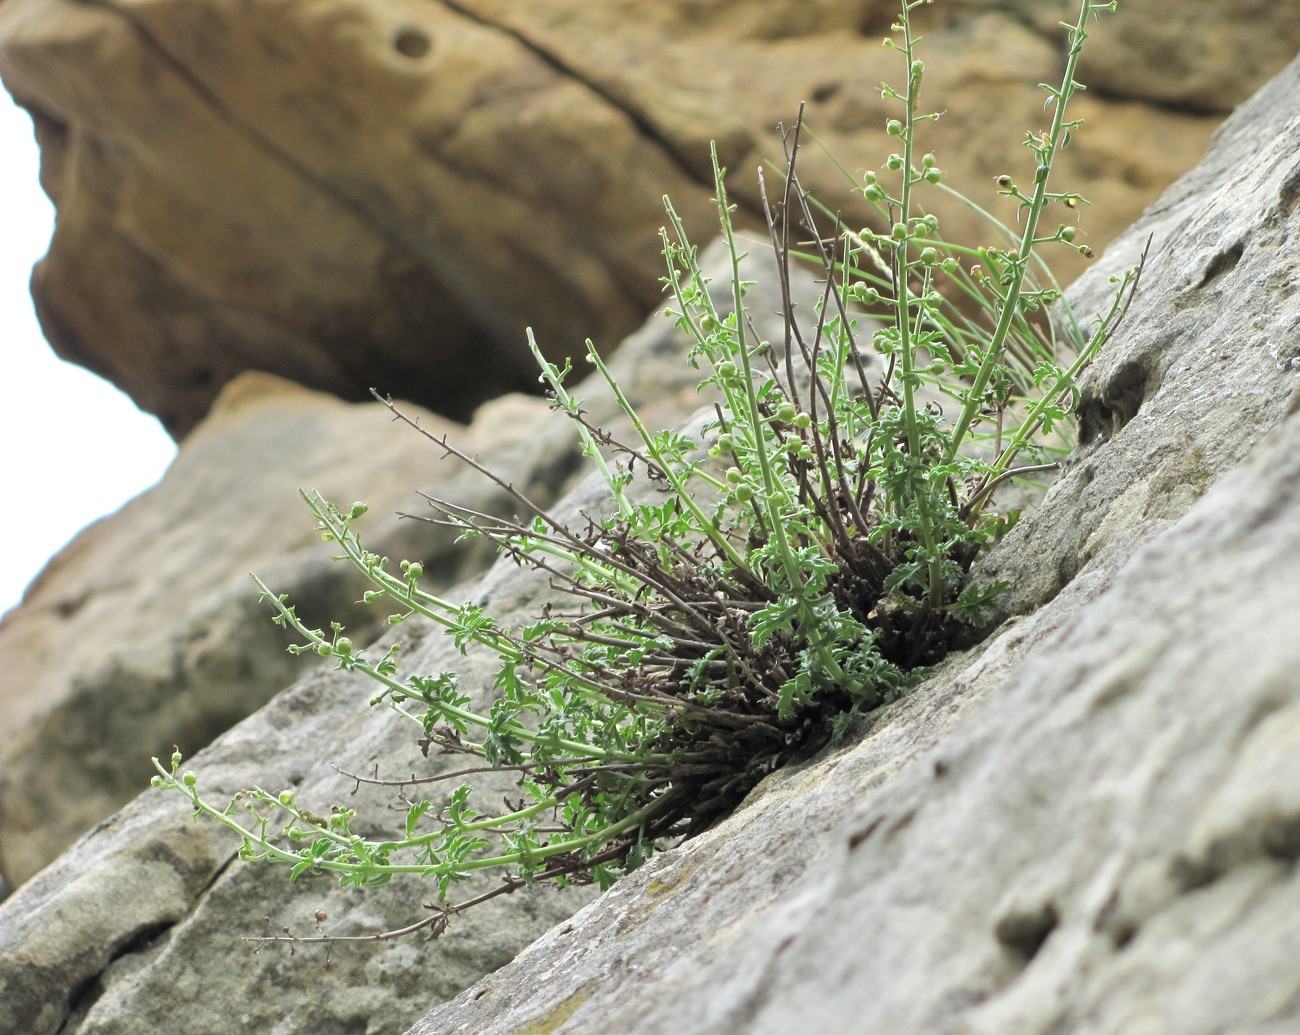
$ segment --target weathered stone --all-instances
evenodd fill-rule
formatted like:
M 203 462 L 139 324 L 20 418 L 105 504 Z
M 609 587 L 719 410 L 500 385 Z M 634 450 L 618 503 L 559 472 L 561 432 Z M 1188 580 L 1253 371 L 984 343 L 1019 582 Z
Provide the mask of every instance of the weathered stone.
M 769 779 L 727 823 L 652 861 L 496 973 L 417 1023 L 411 1035 L 501 1035 L 543 1030 L 729 1035 L 798 1031 L 1283 1033 L 1299 1026 L 1300 859 L 1300 639 L 1294 634 L 1300 571 L 1300 306 L 1297 300 L 1300 60 L 1228 122 L 1203 166 L 1172 189 L 1073 293 L 1086 312 L 1103 301 L 1105 273 L 1133 261 L 1154 234 L 1143 288 L 1084 401 L 1086 446 L 1039 511 L 988 560 L 993 571 L 1028 580 L 1009 591 L 1025 611 L 986 646 L 952 658 L 914 694 L 877 715 L 860 743 Z
M 374 623 L 357 603 L 364 580 L 330 563 L 297 490 L 302 487 L 349 500 L 358 486 L 372 482 L 371 501 L 379 515 L 416 507 L 414 488 L 438 482 L 485 511 L 504 505 L 504 493 L 446 462 L 418 435 L 398 433 L 381 404 L 349 405 L 264 374 L 247 374 L 228 386 L 208 419 L 189 436 L 160 484 L 83 532 L 51 562 L 0 627 L 0 869 L 11 884 L 20 884 L 94 824 L 137 795 L 150 777 L 145 760 L 178 744 L 190 753 L 270 699 L 302 671 L 284 649 L 288 640 L 270 624 L 247 573 L 256 570 L 279 590 L 295 593 L 313 619 Z M 428 429 L 459 434 L 526 486 L 536 483 L 543 446 L 503 435 L 501 428 L 534 422 L 547 408 L 541 400 L 516 397 L 493 404 L 474 433 L 424 412 Z M 453 532 L 426 524 L 389 518 L 374 536 L 376 549 L 424 559 L 433 578 L 450 585 L 490 555 L 455 546 Z M 371 471 L 385 471 L 383 487 L 370 481 Z
M 32 282 L 43 323 L 58 353 L 108 376 L 179 437 L 200 420 L 221 386 L 244 369 L 261 369 L 352 399 L 373 385 L 463 419 L 480 399 L 533 381 L 521 329 L 531 323 L 552 355 L 568 354 L 586 337 L 611 347 L 655 304 L 660 266 L 656 235 L 665 191 L 697 232 L 710 230 L 708 142 L 732 169 L 742 218 L 757 219 L 753 167 L 779 157 L 776 123 L 792 124 L 799 101 L 808 101 L 808 124 L 851 171 L 880 163 L 893 147 L 882 126 L 896 111 L 879 98 L 879 81 L 898 78 L 898 58 L 878 45 L 896 6 L 883 0 L 709 4 L 672 0 L 417 3 L 413 0 L 239 3 L 228 0 L 6 0 L 0 8 L 0 75 L 35 118 L 44 156 L 42 180 L 60 211 L 54 239 Z M 932 71 L 925 93 L 947 111 L 928 138 L 951 182 L 989 202 L 994 174 L 1030 170 L 1016 142 L 1043 117 L 1038 83 L 1056 78 L 1063 44 L 1054 20 L 989 6 L 954 4 L 918 9 Z M 1202 96 L 1225 76 L 1219 60 L 1184 97 L 1165 84 L 1155 103 L 1125 79 L 1082 99 L 1078 112 L 1093 121 L 1061 163 L 1062 182 L 1092 198 L 1096 209 L 1075 215 L 1098 250 L 1201 153 L 1210 128 L 1236 95 Z M 853 222 L 867 218 L 833 163 L 808 149 L 804 182 Z M 1263 18 L 1243 23 L 1260 37 L 1257 63 L 1230 66 L 1240 90 L 1275 70 L 1287 33 Z M 1108 36 L 1158 41 L 1161 28 L 1101 23 L 1096 34 L 1103 54 Z M 1130 41 L 1098 73 L 1159 63 Z M 1200 39 L 1239 5 L 1218 0 L 1198 5 Z M 975 217 L 941 197 L 951 237 L 968 240 Z M 1082 267 L 1066 256 L 1066 281 Z
M 880 716 L 860 744 L 769 780 L 731 820 L 681 848 L 658 857 L 493 975 L 415 1025 L 411 1035 L 501 1035 L 537 1031 L 758 1035 L 793 1031 L 933 1033 L 1164 1032 L 1284 1032 L 1300 1023 L 1298 855 L 1300 756 L 1299 640 L 1294 634 L 1295 587 L 1300 575 L 1300 419 L 1292 417 L 1181 521 L 1134 552 L 1132 541 L 1112 543 L 1058 598 L 978 652 L 954 659 L 921 689 Z
M 1085 79 L 1098 93 L 1195 112 L 1226 112 L 1248 98 L 1264 78 L 1281 68 L 1300 51 L 1300 20 L 1292 7 L 1267 0 L 1242 0 L 1233 4 L 1215 0 L 1143 0 L 1139 3 L 1119 3 L 1115 14 L 1097 26 L 1089 41 L 1084 60 Z M 1047 34 L 1055 31 L 1060 20 L 1073 17 L 1079 5 L 1072 0 L 961 0 L 974 6 L 1009 10 Z

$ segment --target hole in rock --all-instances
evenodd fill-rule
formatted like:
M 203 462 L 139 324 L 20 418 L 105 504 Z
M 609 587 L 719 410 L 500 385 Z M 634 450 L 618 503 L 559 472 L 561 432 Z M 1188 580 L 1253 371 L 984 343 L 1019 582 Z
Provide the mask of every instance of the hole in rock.
M 419 58 L 425 56 L 431 50 L 432 42 L 428 34 L 421 30 L 408 27 L 398 31 L 393 41 L 394 50 L 408 58 Z
M 1244 253 L 1244 242 L 1239 241 L 1223 251 L 1216 253 L 1207 265 L 1200 281 L 1197 286 L 1198 290 L 1203 289 L 1235 268 L 1240 261 Z
M 1286 179 L 1279 192 L 1279 204 L 1283 217 L 1289 217 L 1300 205 L 1300 170 L 1296 170 Z
M 1273 857 L 1284 862 L 1294 862 L 1300 858 L 1300 815 L 1275 815 L 1267 821 L 1263 834 L 1262 841 L 1265 851 Z
M 1085 399 L 1079 409 L 1079 442 L 1083 445 L 1108 441 L 1136 416 L 1147 395 L 1148 377 L 1146 368 L 1138 362 L 1130 361 L 1121 364 L 1107 382 L 1099 396 Z
M 818 84 L 812 90 L 810 96 L 811 100 L 816 103 L 823 103 L 835 97 L 842 90 L 842 83 L 837 81 Z
M 1007 914 L 995 925 L 994 934 L 1000 944 L 1022 959 L 1026 965 L 1031 961 L 1059 923 L 1059 916 L 1054 905 L 1049 902 L 1034 910 L 1018 910 Z

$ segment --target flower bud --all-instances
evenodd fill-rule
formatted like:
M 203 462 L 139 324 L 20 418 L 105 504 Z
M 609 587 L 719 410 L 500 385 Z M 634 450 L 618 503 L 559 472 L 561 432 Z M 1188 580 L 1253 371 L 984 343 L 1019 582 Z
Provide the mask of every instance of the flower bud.
M 903 125 L 901 121 L 896 119 L 892 119 L 887 122 L 886 129 L 888 134 L 892 136 L 901 136 L 903 132 Z

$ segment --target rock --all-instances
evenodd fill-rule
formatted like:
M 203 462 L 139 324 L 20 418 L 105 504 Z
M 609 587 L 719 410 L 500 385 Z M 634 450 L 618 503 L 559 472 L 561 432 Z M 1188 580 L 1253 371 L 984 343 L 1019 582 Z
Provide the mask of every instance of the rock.
M 179 438 L 201 419 L 222 385 L 246 369 L 262 369 L 353 400 L 373 385 L 462 420 L 485 397 L 533 384 L 521 329 L 530 323 L 552 356 L 573 352 L 585 336 L 611 348 L 658 300 L 660 199 L 666 191 L 695 231 L 710 233 L 708 141 L 732 169 L 742 218 L 755 223 L 760 202 L 752 171 L 781 152 L 774 128 L 807 100 L 809 125 L 851 172 L 879 162 L 891 151 L 878 82 L 898 77 L 897 59 L 878 45 L 896 7 L 880 0 L 699 4 L 686 0 L 604 3 L 461 0 L 457 4 L 281 0 L 244 9 L 223 0 L 7 0 L 0 9 L 0 76 L 34 117 L 44 156 L 42 180 L 60 213 L 54 238 L 32 281 L 42 322 L 58 353 L 112 379 Z M 1214 86 L 1229 77 L 1244 90 L 1277 68 L 1290 31 L 1276 19 L 1229 19 L 1237 3 L 1198 4 L 1197 40 L 1227 21 L 1254 43 L 1205 49 L 1214 61 L 1183 93 L 1170 81 L 1153 94 L 1117 70 L 1157 64 L 1134 40 L 1162 41 L 1164 6 L 1147 26 L 1146 4 L 1098 29 L 1099 73 L 1111 87 L 1085 97 L 1079 111 L 1093 121 L 1061 164 L 1062 182 L 1092 198 L 1097 209 L 1077 216 L 1097 251 L 1202 152 L 1209 131 L 1236 95 Z M 1015 141 L 1042 118 L 1040 83 L 1058 75 L 1062 42 L 1054 21 L 981 3 L 919 9 L 932 71 L 926 94 L 948 111 L 929 138 L 951 182 L 990 203 L 992 176 L 1027 168 Z M 868 218 L 838 168 L 809 148 L 803 180 L 852 223 Z M 974 216 L 940 198 L 951 237 L 967 240 Z M 1260 57 L 1248 70 L 1221 57 L 1242 51 Z
M 655 860 L 448 1006 L 416 1019 L 582 903 L 581 896 L 517 895 L 464 915 L 436 946 L 353 947 L 288 956 L 273 945 L 254 955 L 241 938 L 283 925 L 310 934 L 317 909 L 330 933 L 371 932 L 419 918 L 427 889 L 401 882 L 362 894 L 319 881 L 288 890 L 281 872 L 235 863 L 229 840 L 166 796 L 150 793 L 130 802 L 0 904 L 0 1030 L 99 1033 L 168 1029 L 183 1009 L 187 1031 L 271 1030 L 476 1031 L 702 1032 L 872 1029 L 907 1031 L 1284 1031 L 1295 1026 L 1296 719 L 1294 609 L 1299 544 L 1296 306 L 1299 64 L 1228 122 L 1204 165 L 1164 196 L 1071 295 L 1084 313 L 1104 305 L 1106 275 L 1135 259 L 1148 232 L 1156 232 L 1142 292 L 1086 388 L 1081 453 L 1045 502 L 983 564 L 983 576 L 1015 579 L 1002 604 L 1009 621 L 988 644 L 951 658 L 922 689 L 874 718 L 859 742 L 772 778 L 723 826 Z M 329 766 L 400 773 L 420 761 L 409 732 L 389 713 L 365 711 L 369 690 L 339 672 L 315 670 L 192 761 L 210 795 L 257 783 L 327 806 L 352 790 Z M 643 332 L 615 361 L 664 422 L 690 409 L 690 381 L 655 381 L 681 357 L 663 330 Z M 552 447 L 555 420 L 531 421 L 496 417 L 494 442 L 553 492 L 570 474 L 571 447 Z M 461 589 L 514 616 L 531 612 L 545 586 L 501 564 Z M 270 580 L 337 617 L 356 592 L 319 586 L 292 555 Z M 428 476 L 394 477 L 378 448 L 358 447 L 356 459 L 383 476 L 336 490 L 338 498 L 403 492 Z M 454 649 L 410 626 L 408 664 L 429 671 L 457 662 Z M 395 556 L 412 551 L 376 510 L 373 537 Z M 559 505 L 574 511 L 600 502 L 588 483 Z M 591 412 L 603 420 L 611 404 L 587 387 Z M 252 629 L 237 622 L 218 642 Z
M 80 534 L 46 569 L 0 625 L 0 871 L 13 886 L 25 880 L 96 823 L 136 796 L 148 781 L 147 757 L 179 746 L 191 753 L 269 700 L 303 670 L 283 649 L 289 641 L 270 624 L 247 573 L 255 570 L 280 590 L 293 593 L 316 620 L 375 621 L 357 602 L 364 581 L 331 564 L 297 490 L 313 488 L 348 501 L 372 470 L 386 473 L 369 497 L 378 515 L 416 507 L 415 487 L 439 481 L 486 511 L 503 506 L 505 494 L 442 461 L 423 438 L 394 431 L 389 413 L 378 403 L 349 405 L 266 374 L 245 374 L 227 387 L 209 417 L 189 436 L 160 484 Z M 376 548 L 425 559 L 427 568 L 447 586 L 491 556 L 454 545 L 451 531 L 389 517 L 374 535 Z M 525 484 L 533 484 L 544 448 L 503 438 L 501 427 L 536 421 L 547 410 L 542 400 L 517 397 L 492 404 L 469 441 Z M 465 436 L 465 429 L 424 412 L 428 428 Z
M 397 928 L 427 915 L 428 887 L 406 880 L 363 893 L 314 879 L 290 887 L 282 871 L 237 863 L 231 838 L 207 824 L 192 823 L 182 800 L 150 790 L 104 821 L 0 904 L 0 1031 L 108 1033 L 172 1028 L 183 1006 L 187 1035 L 224 1035 L 231 1027 L 282 1032 L 396 1031 L 414 1022 L 432 1001 L 455 994 L 582 904 L 583 892 L 521 894 L 469 911 L 433 946 L 410 940 L 292 956 L 275 945 L 258 952 L 244 940 L 289 926 L 299 935 L 312 935 L 319 909 L 331 934 L 372 933 Z M 299 466 L 295 472 L 269 467 L 282 487 L 298 479 L 346 501 L 372 487 L 367 544 L 397 557 L 423 557 L 427 573 L 442 571 L 444 584 L 480 564 L 482 556 L 464 559 L 426 525 L 387 519 L 384 509 L 409 505 L 413 487 L 436 482 L 436 491 L 468 506 L 510 513 L 496 490 L 471 473 L 430 473 L 441 451 L 417 435 L 390 427 L 386 410 L 341 404 L 261 375 L 234 392 L 191 437 L 147 507 L 163 529 L 180 523 L 167 500 L 187 499 L 196 521 L 183 527 L 196 548 L 223 533 L 243 565 L 259 566 L 273 588 L 289 592 L 304 617 L 374 622 L 379 616 L 354 604 L 361 589 L 319 541 L 297 550 L 304 511 L 289 489 L 269 491 L 256 460 L 272 441 Z M 284 656 L 284 644 L 241 576 L 231 584 L 180 586 L 201 600 L 221 600 L 221 610 L 185 609 L 181 593 L 170 599 L 172 625 L 159 621 L 158 653 L 170 651 L 205 619 L 219 621 L 209 644 L 248 657 L 248 668 L 266 683 L 286 682 L 290 665 L 299 682 L 191 760 L 208 793 L 219 796 L 243 787 L 294 788 L 299 800 L 323 813 L 334 800 L 354 805 L 353 784 L 332 768 L 400 775 L 430 766 L 414 742 L 420 731 L 390 712 L 366 709 L 373 684 Z M 491 402 L 455 437 L 541 502 L 569 479 L 577 452 L 569 421 L 535 398 Z M 611 367 L 648 420 L 672 426 L 700 404 L 679 332 L 658 315 L 620 350 Z M 40 729 L 47 748 L 44 786 L 32 774 L 21 787 L 52 810 L 55 830 L 25 829 L 22 838 L 45 846 L 105 813 L 110 803 L 82 773 L 67 778 L 71 802 L 58 798 L 64 771 L 79 763 L 58 740 L 58 729 Z M 149 711 L 161 698 L 133 685 L 129 708 L 147 732 L 111 742 L 124 791 L 144 783 L 150 751 L 169 756 L 177 736 Z M 507 622 L 530 616 L 546 581 L 503 560 L 483 579 L 446 592 L 492 600 L 494 615 Z M 450 641 L 415 622 L 402 626 L 413 670 L 434 672 L 462 664 L 463 686 L 489 694 L 495 667 L 482 658 L 462 659 Z M 779 293 L 770 274 L 749 295 L 760 334 L 779 339 Z M 609 391 L 590 380 L 574 390 L 592 419 L 621 433 Z M 173 712 L 201 712 L 203 680 L 178 673 L 164 702 Z M 17 614 L 55 600 L 68 591 L 55 574 L 45 576 Z M 123 591 L 114 612 L 141 607 L 153 582 Z M 119 543 L 132 525 L 115 517 L 98 525 L 105 543 Z M 808 308 L 819 295 L 811 275 L 795 276 L 795 297 Z M 588 486 L 566 506 L 598 508 L 605 488 Z M 706 263 L 727 291 L 725 255 L 714 248 Z M 76 706 L 108 714 L 111 701 L 72 702 L 59 711 L 75 718 Z M 381 816 L 390 800 L 360 788 L 360 800 Z M 147 555 L 111 571 L 121 579 L 151 565 Z M 210 488 L 184 477 L 190 464 L 214 475 Z M 248 487 L 217 477 L 226 467 L 256 481 Z M 32 773 L 39 758 L 19 755 L 20 772 Z M 513 792 L 508 777 L 480 794 Z M 354 639 L 364 643 L 365 624 L 354 624 Z M 249 438 L 258 444 L 252 455 L 238 446 Z M 430 428 L 446 426 L 424 414 Z
M 914 694 L 876 715 L 859 743 L 768 779 L 729 821 L 646 865 L 497 972 L 425 1017 L 410 1034 L 532 1032 L 745 1035 L 794 1031 L 985 1032 L 1285 1032 L 1300 1026 L 1299 917 L 1300 643 L 1294 632 L 1300 568 L 1300 303 L 1297 299 L 1300 60 L 1226 123 L 1204 165 L 1172 188 L 1071 293 L 1085 313 L 1104 302 L 1106 274 L 1133 262 L 1154 235 L 1142 289 L 1085 394 L 1082 451 L 1045 502 L 988 560 L 983 574 L 1011 577 L 1016 617 L 983 647 L 952 657 Z
M 1218 0 L 1146 0 L 1136 4 L 1119 3 L 1116 13 L 1092 35 L 1085 56 L 1085 79 L 1098 93 L 1190 111 L 1225 112 L 1247 99 L 1260 83 L 1255 73 L 1273 74 L 1300 52 L 1300 22 L 1286 5 L 1263 2 L 1229 4 Z M 1036 0 L 999 1 L 996 6 L 1031 22 L 1039 32 L 1054 32 L 1060 19 L 1074 15 L 1077 4 Z
M 974 653 L 954 658 L 920 690 L 878 717 L 860 744 L 770 779 L 733 818 L 704 836 L 653 860 L 494 974 L 415 1024 L 410 1035 L 530 1032 L 747 1035 L 796 1031 L 934 1033 L 1157 1032 L 1283 1032 L 1300 1024 L 1294 959 L 1300 940 L 1296 862 L 1300 854 L 1300 706 L 1294 678 L 1300 652 L 1294 632 L 1294 589 L 1300 573 L 1300 420 L 1293 415 L 1176 524 L 1135 550 L 1132 539 L 1107 548 L 1057 598 Z

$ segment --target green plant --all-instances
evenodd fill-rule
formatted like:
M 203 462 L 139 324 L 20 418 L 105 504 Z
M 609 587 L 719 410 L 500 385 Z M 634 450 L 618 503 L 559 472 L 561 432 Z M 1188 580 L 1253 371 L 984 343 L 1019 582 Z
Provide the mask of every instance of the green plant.
M 240 836 L 243 857 L 288 863 L 292 873 L 334 871 L 345 884 L 374 885 L 408 872 L 435 880 L 443 907 L 415 926 L 439 931 L 454 910 L 537 881 L 610 881 L 641 864 L 662 843 L 702 831 L 734 807 L 764 775 L 846 729 L 852 717 L 898 697 L 962 634 L 997 590 L 965 585 L 971 562 L 1015 517 L 987 512 L 995 491 L 1006 480 L 1054 466 L 1042 434 L 1065 422 L 1077 399 L 1076 379 L 1114 329 L 1138 272 L 1120 278 L 1112 308 L 1085 331 L 1035 265 L 1042 246 L 1076 247 L 1073 227 L 1039 231 L 1049 205 L 1079 205 L 1079 196 L 1048 189 L 1053 161 L 1079 122 L 1065 119 L 1089 19 L 1115 5 L 1082 0 L 1061 86 L 1047 89 L 1052 126 L 1026 140 L 1035 162 L 1031 188 L 1002 177 L 999 191 L 1018 204 L 1019 232 L 995 223 L 999 247 L 951 246 L 917 196 L 943 183 L 935 158 L 920 151 L 922 67 L 909 15 L 923 0 L 906 0 L 889 44 L 904 58 L 907 87 L 883 89 L 902 109 L 887 127 L 901 148 L 859 186 L 884 220 L 880 230 L 818 232 L 816 207 L 798 183 L 799 123 L 785 139 L 787 168 L 780 201 L 765 206 L 787 300 L 783 349 L 755 339 L 746 317 L 739 251 L 722 169 L 713 154 L 717 208 L 732 264 L 730 312 L 719 309 L 680 219 L 669 202 L 663 240 L 671 313 L 687 335 L 714 412 L 701 437 L 646 428 L 590 342 L 587 356 L 631 423 L 635 437 L 622 442 L 590 423 L 566 384 L 569 371 L 548 363 L 528 336 L 556 406 L 572 416 L 585 453 L 611 493 L 613 513 L 573 529 L 499 480 L 531 518 L 497 519 L 431 498 L 439 518 L 547 575 L 570 609 L 549 608 L 521 629 L 504 629 L 482 609 L 422 589 L 420 563 L 402 561 L 397 571 L 364 547 L 354 527 L 366 508 L 339 509 L 316 494 L 304 494 L 323 534 L 373 584 L 366 601 L 395 600 L 401 621 L 418 615 L 444 628 L 461 650 L 486 649 L 498 658 L 494 698 L 480 708 L 452 674 L 403 675 L 396 643 L 376 658 L 357 648 L 339 627 L 312 629 L 258 579 L 280 622 L 304 639 L 293 651 L 318 653 L 380 685 L 376 698 L 420 725 L 423 746 L 518 773 L 521 800 L 501 813 L 475 810 L 468 780 L 442 800 L 404 798 L 405 829 L 385 841 L 354 835 L 348 808 L 322 818 L 300 807 L 292 792 L 246 791 L 226 805 L 210 804 L 177 753 L 155 779 Z M 811 328 L 800 325 L 789 300 L 792 225 L 813 235 L 826 286 Z M 480 870 L 505 871 L 502 885 L 467 902 L 448 905 L 454 886 Z M 867 333 L 885 372 L 873 381 L 861 359 Z M 475 459 L 440 437 L 437 444 L 493 478 Z M 402 779 L 404 791 L 447 778 Z M 952 400 L 956 418 L 945 420 L 937 398 Z M 888 314 L 873 331 L 863 308 Z

